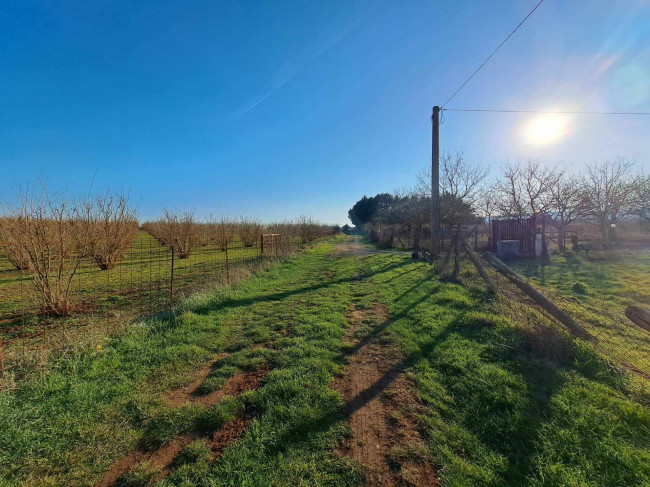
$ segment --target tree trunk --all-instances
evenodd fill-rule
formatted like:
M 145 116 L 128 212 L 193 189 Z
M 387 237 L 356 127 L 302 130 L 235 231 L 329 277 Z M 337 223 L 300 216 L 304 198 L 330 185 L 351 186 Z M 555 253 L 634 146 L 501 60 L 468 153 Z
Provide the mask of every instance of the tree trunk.
M 413 244 L 414 250 L 413 256 L 415 259 L 419 259 L 419 250 L 420 232 L 416 225 L 413 229 L 413 238 L 414 246 Z
M 558 225 L 558 242 L 559 250 L 563 252 L 565 255 L 566 247 L 566 226 L 563 222 Z

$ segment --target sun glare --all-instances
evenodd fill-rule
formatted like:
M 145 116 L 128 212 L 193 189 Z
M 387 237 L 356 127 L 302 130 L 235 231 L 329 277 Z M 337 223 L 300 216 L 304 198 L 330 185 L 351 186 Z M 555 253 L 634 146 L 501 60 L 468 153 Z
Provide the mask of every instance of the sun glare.
M 528 122 L 525 128 L 525 137 L 530 143 L 537 144 L 547 144 L 555 142 L 559 139 L 566 133 L 567 125 L 566 117 L 560 114 L 540 114 Z

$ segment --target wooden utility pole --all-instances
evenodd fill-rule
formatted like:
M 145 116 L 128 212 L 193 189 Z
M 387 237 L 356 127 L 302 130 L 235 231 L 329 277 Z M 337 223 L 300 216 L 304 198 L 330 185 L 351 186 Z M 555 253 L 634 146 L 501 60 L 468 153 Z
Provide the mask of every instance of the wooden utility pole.
M 439 176 L 439 126 L 440 106 L 434 106 L 432 116 L 432 159 L 431 182 L 431 260 L 432 264 L 439 256 L 440 220 Z

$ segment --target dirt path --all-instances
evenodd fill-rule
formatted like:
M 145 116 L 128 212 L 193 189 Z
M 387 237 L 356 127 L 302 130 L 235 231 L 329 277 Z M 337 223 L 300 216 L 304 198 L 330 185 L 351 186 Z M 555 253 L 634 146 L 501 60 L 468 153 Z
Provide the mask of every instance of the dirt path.
M 335 381 L 334 388 L 341 392 L 346 403 L 345 410 L 353 434 L 342 447 L 340 453 L 349 456 L 368 467 L 366 486 L 389 486 L 408 485 L 420 487 L 437 485 L 437 479 L 433 467 L 424 459 L 416 459 L 407 451 L 427 451 L 416 425 L 415 411 L 418 407 L 411 385 L 403 373 L 400 354 L 388 342 L 382 333 L 388 322 L 388 313 L 384 305 L 376 304 L 371 309 L 365 310 L 352 309 L 347 316 L 350 324 L 346 334 L 347 352 L 349 362 L 345 376 Z M 367 323 L 376 323 L 368 330 Z
M 410 251 L 386 250 L 376 249 L 362 245 L 358 236 L 355 236 L 354 239 L 346 239 L 346 241 L 337 245 L 335 252 L 335 256 L 355 256 L 360 257 L 380 253 L 384 254 L 407 255 L 411 253 Z
M 115 462 L 95 487 L 109 487 L 115 485 L 120 478 L 136 466 L 144 462 L 159 467 L 162 472 L 161 478 L 168 475 L 173 462 L 185 447 L 194 441 L 201 438 L 207 438 L 211 447 L 213 458 L 219 457 L 225 448 L 244 433 L 250 421 L 249 417 L 237 417 L 216 431 L 193 431 L 180 435 L 156 450 L 136 450 Z M 165 397 L 170 406 L 179 406 L 188 402 L 199 402 L 209 407 L 216 404 L 228 396 L 236 396 L 258 388 L 269 371 L 264 368 L 256 371 L 236 374 L 227 381 L 222 388 L 208 394 L 201 396 L 196 395 L 196 391 L 207 377 L 217 362 L 226 354 L 220 356 L 198 372 L 197 377 L 192 383 L 181 389 L 168 392 Z

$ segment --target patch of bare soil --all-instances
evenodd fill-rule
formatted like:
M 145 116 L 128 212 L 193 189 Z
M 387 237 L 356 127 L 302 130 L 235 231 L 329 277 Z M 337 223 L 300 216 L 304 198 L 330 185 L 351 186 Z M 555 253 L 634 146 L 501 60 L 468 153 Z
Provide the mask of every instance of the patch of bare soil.
M 166 404 L 172 406 L 179 406 L 191 401 L 197 390 L 205 380 L 218 362 L 224 358 L 227 354 L 224 353 L 219 355 L 211 361 L 196 374 L 196 378 L 189 384 L 180 388 L 165 392 L 164 397 Z
M 229 422 L 221 429 L 214 433 L 210 441 L 210 445 L 214 459 L 220 457 L 224 450 L 236 440 L 243 435 L 252 419 L 250 416 L 241 416 L 243 417 L 238 417 Z
M 411 253 L 410 251 L 396 250 L 389 250 L 377 249 L 364 246 L 360 243 L 358 235 L 352 240 L 349 239 L 338 244 L 335 249 L 334 255 L 338 257 L 343 256 L 354 256 L 361 257 L 379 253 L 384 254 L 407 255 Z
M 192 431 L 179 436 L 156 450 L 151 451 L 137 450 L 116 461 L 95 487 L 109 487 L 115 485 L 119 478 L 141 463 L 148 462 L 152 465 L 159 467 L 163 473 L 161 479 L 167 475 L 174 460 L 187 445 L 200 438 L 209 438 L 214 457 L 218 457 L 230 443 L 243 434 L 250 421 L 249 416 L 235 419 L 227 423 L 221 430 L 208 432 L 202 431 Z M 178 406 L 187 402 L 199 402 L 207 406 L 211 406 L 219 402 L 226 396 L 236 396 L 258 388 L 268 373 L 268 369 L 261 369 L 256 371 L 236 374 L 227 381 L 222 388 L 203 396 L 194 395 L 196 390 L 207 376 L 217 358 L 208 368 L 207 374 L 203 368 L 200 373 L 204 378 L 197 384 L 198 379 L 188 386 L 182 396 L 178 390 L 171 396 L 167 397 L 171 405 Z M 180 402 L 182 397 L 185 402 Z
M 341 445 L 340 453 L 349 456 L 368 467 L 366 486 L 395 486 L 408 485 L 418 487 L 437 485 L 435 471 L 426 458 L 416 459 L 413 452 L 425 452 L 421 457 L 426 457 L 426 449 L 416 426 L 415 414 L 418 404 L 408 380 L 404 375 L 400 362 L 401 357 L 391 345 L 386 342 L 378 328 L 382 329 L 388 318 L 387 309 L 381 305 L 377 305 L 371 310 L 352 309 L 348 314 L 350 325 L 346 334 L 350 352 L 346 375 L 335 381 L 334 388 L 342 393 L 345 401 L 345 412 L 352 430 L 352 436 Z M 360 339 L 355 337 L 369 317 L 380 320 L 380 324 Z
M 369 255 L 375 252 L 373 249 L 363 246 L 359 241 L 360 238 L 356 237 L 352 240 L 348 239 L 344 242 L 340 243 L 336 246 L 335 253 L 336 256 L 362 256 Z
M 257 389 L 268 373 L 268 369 L 261 369 L 255 371 L 237 374 L 229 379 L 222 388 L 205 395 L 199 396 L 191 396 L 190 401 L 204 404 L 207 406 L 211 406 L 222 400 L 225 396 L 236 396 L 248 391 Z

